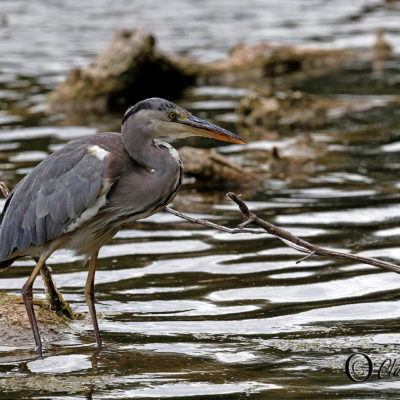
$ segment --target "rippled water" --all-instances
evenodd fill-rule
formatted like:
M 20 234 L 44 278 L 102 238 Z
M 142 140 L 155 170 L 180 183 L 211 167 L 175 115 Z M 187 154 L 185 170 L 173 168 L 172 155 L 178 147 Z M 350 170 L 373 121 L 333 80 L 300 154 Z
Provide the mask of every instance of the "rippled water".
M 375 372 L 368 382 L 355 384 L 347 378 L 343 367 L 348 356 L 355 352 L 369 353 L 376 366 L 387 357 L 399 358 L 400 276 L 373 267 L 312 257 L 296 265 L 300 255 L 269 236 L 231 235 L 191 225 L 163 211 L 118 233 L 114 240 L 101 250 L 96 276 L 96 299 L 105 348 L 97 357 L 94 353 L 94 338 L 89 318 L 72 323 L 72 329 L 60 342 L 44 337 L 44 360 L 34 360 L 33 341 L 0 346 L 0 372 L 1 398 L 218 398 L 298 398 L 316 399 L 351 398 L 359 399 L 396 398 L 400 385 L 398 377 L 379 380 Z M 46 92 L 60 82 L 71 67 L 88 63 L 118 26 L 133 27 L 143 23 L 157 35 L 162 49 L 210 60 L 220 58 L 238 41 L 254 43 L 264 40 L 331 46 L 370 46 L 375 28 L 383 25 L 394 48 L 400 50 L 399 12 L 385 7 L 377 1 L 293 1 L 290 6 L 279 1 L 226 2 L 196 1 L 147 2 L 143 1 L 96 1 L 96 7 L 77 1 L 1 1 L 0 12 L 8 17 L 8 27 L 0 27 L 0 175 L 12 187 L 42 159 L 67 141 L 96 132 L 98 126 L 118 130 L 118 117 L 104 115 L 83 126 L 63 122 L 62 116 L 48 115 L 41 102 Z M 326 149 L 311 173 L 282 177 L 273 176 L 265 153 L 273 147 L 285 147 L 291 139 L 282 134 L 278 141 L 254 141 L 244 146 L 221 146 L 220 151 L 247 166 L 256 167 L 260 177 L 253 187 L 240 189 L 253 212 L 316 244 L 366 256 L 379 257 L 398 262 L 400 255 L 399 245 L 400 198 L 399 113 L 397 108 L 383 107 L 370 112 L 357 112 L 309 135 Z M 226 188 L 201 189 L 188 182 L 174 201 L 174 208 L 233 227 L 241 221 L 239 212 L 225 197 Z M 195 112 L 235 130 L 232 111 L 246 90 L 226 87 L 199 87 L 187 92 L 180 102 Z M 87 312 L 83 291 L 87 270 L 71 253 L 62 250 L 51 258 L 56 284 L 75 311 Z M 0 275 L 0 290 L 18 294 L 34 264 L 27 258 Z M 365 97 L 383 100 L 387 94 L 375 89 Z M 206 146 L 220 145 L 194 138 L 184 143 Z M 34 294 L 45 297 L 39 278 Z M 336 94 L 334 86 L 323 90 Z M 395 73 L 388 78 L 398 81 Z

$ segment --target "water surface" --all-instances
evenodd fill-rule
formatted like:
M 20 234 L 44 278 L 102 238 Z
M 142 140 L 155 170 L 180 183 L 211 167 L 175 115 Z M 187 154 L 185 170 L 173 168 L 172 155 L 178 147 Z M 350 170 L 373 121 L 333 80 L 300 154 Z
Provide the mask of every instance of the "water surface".
M 301 255 L 269 236 L 229 235 L 186 223 L 164 212 L 124 229 L 101 251 L 96 276 L 96 302 L 105 349 L 96 356 L 90 319 L 73 322 L 71 331 L 60 341 L 44 337 L 44 360 L 34 360 L 33 341 L 0 347 L 0 398 L 122 398 L 299 398 L 316 399 L 355 398 L 359 399 L 394 398 L 400 387 L 396 377 L 379 380 L 375 372 L 367 383 L 352 383 L 343 371 L 347 357 L 354 352 L 369 353 L 376 366 L 387 357 L 399 358 L 400 276 L 371 267 L 315 257 L 296 264 Z M 73 66 L 88 64 L 117 27 L 133 27 L 143 23 L 156 34 L 162 50 L 209 60 L 221 59 L 239 42 L 257 43 L 264 40 L 326 47 L 371 46 L 376 28 L 385 26 L 388 38 L 397 52 L 400 45 L 399 12 L 374 1 L 293 1 L 290 6 L 279 1 L 226 2 L 196 1 L 147 2 L 143 1 L 96 1 L 96 8 L 79 1 L 14 1 L 1 2 L 0 13 L 6 15 L 9 24 L 0 31 L 0 85 L 0 177 L 12 187 L 40 161 L 68 141 L 105 129 L 118 129 L 120 116 L 98 116 L 83 124 L 65 122 L 62 115 L 48 115 L 42 101 L 48 91 L 57 85 Z M 244 146 L 223 146 L 193 138 L 184 143 L 215 148 L 259 173 L 259 180 L 251 187 L 238 189 L 256 214 L 318 245 L 397 262 L 400 257 L 398 246 L 400 213 L 398 108 L 385 107 L 353 114 L 319 130 L 305 133 L 328 149 L 312 172 L 294 176 L 273 176 L 266 153 L 275 146 L 284 148 L 291 139 L 282 133 L 278 141 L 253 141 Z M 188 182 L 172 204 L 180 210 L 233 227 L 242 221 L 238 210 L 224 196 L 228 188 L 200 188 Z M 179 102 L 193 111 L 235 131 L 233 109 L 246 90 L 227 87 L 201 87 L 188 91 Z M 87 312 L 83 291 L 87 270 L 78 258 L 62 250 L 49 259 L 57 286 L 76 311 Z M 0 289 L 17 295 L 32 269 L 33 260 L 21 260 L 0 276 Z M 332 96 L 352 95 L 384 102 L 389 92 L 376 86 L 367 94 L 356 85 L 339 93 L 336 85 L 310 84 L 304 88 L 316 93 L 316 87 Z M 43 286 L 38 278 L 34 294 L 44 298 Z M 396 84 L 398 75 L 394 71 L 384 85 Z

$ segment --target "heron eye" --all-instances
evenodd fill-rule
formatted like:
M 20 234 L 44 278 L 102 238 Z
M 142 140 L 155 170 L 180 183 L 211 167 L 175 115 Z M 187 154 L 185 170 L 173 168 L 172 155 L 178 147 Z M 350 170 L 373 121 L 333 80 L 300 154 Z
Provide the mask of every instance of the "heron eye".
M 170 112 L 168 116 L 170 120 L 174 120 L 176 117 L 176 113 L 174 112 Z

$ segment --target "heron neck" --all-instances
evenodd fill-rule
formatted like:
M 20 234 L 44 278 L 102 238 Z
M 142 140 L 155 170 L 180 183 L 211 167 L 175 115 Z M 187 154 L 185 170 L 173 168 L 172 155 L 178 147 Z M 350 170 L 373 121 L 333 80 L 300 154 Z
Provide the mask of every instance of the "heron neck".
M 152 140 L 146 133 L 135 130 L 135 136 L 129 133 L 122 130 L 122 141 L 125 148 L 129 155 L 139 164 L 146 168 L 157 170 L 162 166 L 162 162 L 159 151 Z

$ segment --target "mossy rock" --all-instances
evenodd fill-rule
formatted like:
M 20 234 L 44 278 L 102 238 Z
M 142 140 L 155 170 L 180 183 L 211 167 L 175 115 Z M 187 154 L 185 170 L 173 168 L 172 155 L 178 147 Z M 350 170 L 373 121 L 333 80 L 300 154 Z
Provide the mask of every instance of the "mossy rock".
M 0 292 L 0 345 L 17 345 L 33 343 L 33 336 L 27 313 L 21 296 L 11 295 L 4 292 Z M 42 300 L 34 299 L 33 301 L 35 314 L 37 321 L 39 330 L 43 338 L 51 340 L 62 338 L 68 330 L 68 322 L 72 321 L 64 315 L 62 316 L 51 310 L 49 304 Z M 73 313 L 74 317 L 80 317 L 83 315 Z

